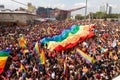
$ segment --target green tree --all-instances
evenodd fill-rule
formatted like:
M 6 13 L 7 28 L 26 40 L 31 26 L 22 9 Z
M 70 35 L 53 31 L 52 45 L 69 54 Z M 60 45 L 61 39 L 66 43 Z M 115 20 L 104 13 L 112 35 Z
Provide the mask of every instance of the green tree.
M 94 15 L 92 15 L 94 19 L 101 19 L 114 18 L 118 18 L 120 15 L 120 14 L 107 14 L 103 12 L 97 12 L 95 13 L 91 13 Z
M 75 18 L 76 20 L 80 20 L 84 19 L 84 17 L 80 15 L 76 15 Z
M 95 13 L 96 15 L 99 19 L 104 19 L 106 17 L 106 13 L 102 12 L 97 12 Z

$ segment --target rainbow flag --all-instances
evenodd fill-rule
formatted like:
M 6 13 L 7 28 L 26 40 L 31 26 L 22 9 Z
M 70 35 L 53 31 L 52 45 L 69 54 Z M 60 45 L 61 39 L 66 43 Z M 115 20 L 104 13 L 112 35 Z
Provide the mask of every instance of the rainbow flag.
M 45 64 L 46 60 L 46 58 L 44 50 L 42 50 L 40 56 L 40 62 L 41 64 Z
M 6 64 L 6 62 L 11 51 L 9 50 L 1 50 L 0 53 L 0 75 L 4 70 L 4 68 Z
M 78 48 L 76 50 L 77 52 L 76 53 L 80 56 L 86 60 L 86 62 L 91 63 L 95 63 L 95 60 L 91 57 Z
M 38 55 L 39 53 L 40 55 L 40 49 L 37 41 L 34 48 L 34 49 Z
M 48 45 L 48 47 L 47 48 L 51 51 L 55 50 L 58 51 L 67 50 L 65 49 L 71 48 L 75 46 L 76 46 L 79 41 L 81 42 L 85 40 L 86 38 L 90 38 L 95 35 L 94 34 L 91 30 L 90 32 L 91 28 L 91 26 L 87 25 L 83 25 L 79 26 L 77 25 L 73 25 L 70 29 L 64 30 L 60 35 L 56 35 L 51 38 L 44 38 L 40 41 L 43 43 Z
M 38 54 L 40 58 L 38 59 L 40 59 L 40 63 L 43 64 L 45 64 L 46 60 L 45 54 L 44 50 L 41 51 L 39 46 L 37 41 L 34 48 L 34 49 L 37 54 Z
M 22 63 L 20 65 L 20 70 L 24 70 L 26 73 L 26 70 Z
M 64 62 L 64 74 L 66 74 L 66 70 L 67 66 L 66 62 Z
M 64 68 L 63 74 L 66 75 L 68 74 L 68 71 L 67 68 L 68 70 L 67 66 L 67 62 L 66 64 L 67 60 L 68 57 L 65 57 L 64 64 L 63 68 Z
M 26 43 L 27 43 L 24 37 L 22 37 L 24 36 L 20 37 L 19 41 L 17 42 L 19 42 L 19 46 L 22 48 L 26 48 Z

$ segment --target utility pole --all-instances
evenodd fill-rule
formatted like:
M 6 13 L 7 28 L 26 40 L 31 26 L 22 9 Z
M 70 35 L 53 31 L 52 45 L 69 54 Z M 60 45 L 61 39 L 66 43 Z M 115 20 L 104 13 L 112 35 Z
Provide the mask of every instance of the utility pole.
M 86 4 L 85 11 L 85 21 L 86 21 L 87 9 L 87 0 L 86 0 Z

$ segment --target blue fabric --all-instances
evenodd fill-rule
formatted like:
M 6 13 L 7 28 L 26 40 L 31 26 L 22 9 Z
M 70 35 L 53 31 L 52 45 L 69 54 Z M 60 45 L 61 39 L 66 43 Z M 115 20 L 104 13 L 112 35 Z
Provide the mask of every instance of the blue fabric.
M 74 25 L 72 27 L 66 30 L 62 30 L 64 31 L 59 35 L 56 35 L 51 38 L 46 37 L 48 38 L 44 38 L 40 41 L 45 44 L 46 44 L 50 41 L 53 41 L 60 42 L 67 38 L 69 34 L 70 33 L 74 34 L 78 31 L 80 26 Z

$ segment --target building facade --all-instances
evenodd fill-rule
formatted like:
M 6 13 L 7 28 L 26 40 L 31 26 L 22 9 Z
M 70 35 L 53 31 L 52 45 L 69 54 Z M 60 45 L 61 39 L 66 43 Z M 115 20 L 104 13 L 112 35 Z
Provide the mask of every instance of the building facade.
M 18 25 L 28 25 L 32 23 L 32 21 L 38 17 L 37 15 L 24 12 L 22 12 L 16 11 L 18 12 L 12 11 L 14 12 L 0 12 L 0 23 L 1 25 L 7 23 L 12 23 Z
M 111 14 L 112 12 L 112 6 L 111 6 L 107 3 L 105 4 L 100 5 L 100 12 L 105 12 L 103 13 Z
M 0 5 L 0 10 L 3 10 L 5 8 L 4 5 Z
M 109 6 L 108 9 L 108 14 L 111 14 L 112 12 L 112 6 Z

